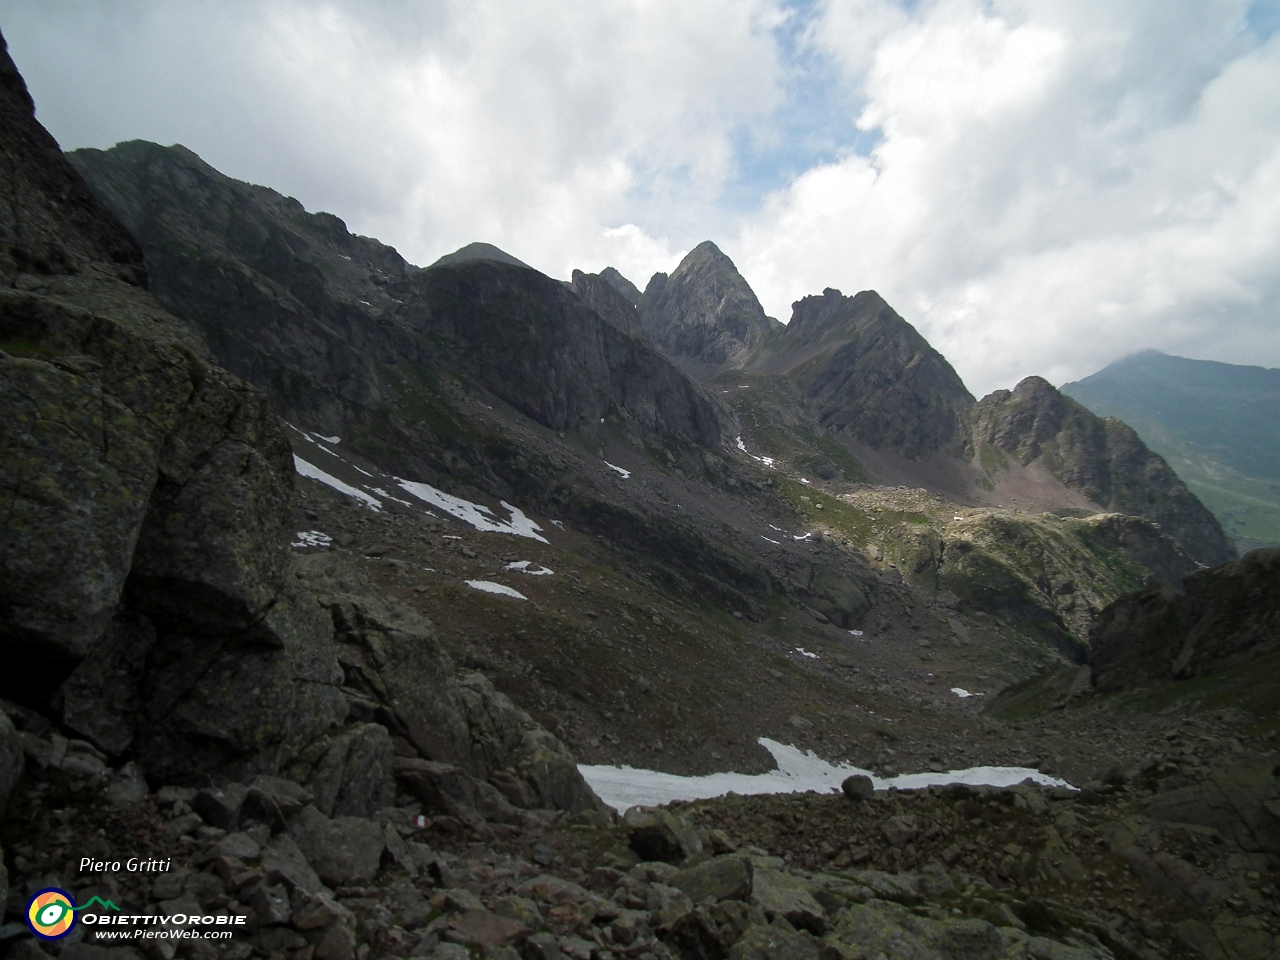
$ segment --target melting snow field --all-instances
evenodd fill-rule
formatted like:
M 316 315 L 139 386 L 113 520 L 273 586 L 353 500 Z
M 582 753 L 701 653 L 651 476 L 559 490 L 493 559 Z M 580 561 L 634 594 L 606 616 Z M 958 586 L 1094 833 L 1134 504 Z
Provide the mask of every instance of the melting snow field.
M 326 547 L 330 546 L 332 542 L 332 538 L 321 531 L 314 530 L 312 531 L 301 531 L 297 532 L 298 541 L 293 541 L 291 545 L 296 548 L 317 547 Z
M 972 785 L 1011 786 L 1029 778 L 1046 786 L 1072 786 L 1067 783 L 1029 768 L 1013 767 L 979 767 L 940 773 L 907 774 L 887 779 L 871 776 L 868 771 L 845 764 L 833 765 L 808 752 L 761 737 L 758 742 L 774 757 L 779 769 L 763 774 L 717 773 L 693 778 L 622 766 L 598 765 L 580 765 L 579 770 L 593 790 L 609 805 L 621 812 L 634 805 L 661 805 L 676 800 L 692 800 L 721 796 L 731 791 L 742 795 L 807 792 L 839 792 L 841 781 L 853 774 L 870 775 L 876 789 L 917 789 L 932 785 L 963 783 Z
M 962 688 L 958 687 L 954 687 L 949 690 L 958 697 L 962 699 L 971 697 L 976 695 Z M 975 694 L 980 696 L 983 694 Z
M 300 475 L 320 482 L 340 492 L 357 499 L 372 509 L 380 511 L 382 507 L 382 502 L 367 493 L 345 483 L 299 457 L 295 453 L 294 458 L 296 472 Z
M 616 472 L 624 479 L 630 478 L 631 471 L 613 464 L 607 461 L 603 461 L 607 467 Z
M 527 600 L 527 597 L 515 589 L 505 585 L 487 581 L 469 580 L 464 583 L 473 588 L 488 593 L 506 596 L 521 600 Z
M 500 501 L 502 507 L 510 513 L 510 519 L 505 521 L 497 517 L 490 508 L 448 494 L 428 484 L 397 479 L 398 485 L 408 493 L 481 531 L 503 533 L 527 537 L 544 543 L 549 542 L 538 533 L 542 528 L 519 509 L 504 501 Z

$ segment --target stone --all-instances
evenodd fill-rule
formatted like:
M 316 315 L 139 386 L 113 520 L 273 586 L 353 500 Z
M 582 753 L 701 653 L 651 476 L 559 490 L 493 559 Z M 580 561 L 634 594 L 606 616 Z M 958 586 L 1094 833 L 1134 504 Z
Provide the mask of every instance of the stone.
M 395 787 L 392 765 L 394 751 L 390 735 L 383 725 L 373 723 L 354 724 L 337 735 L 327 735 L 305 749 L 290 771 L 312 793 L 314 806 L 327 816 L 351 816 L 370 817 L 379 809 L 389 806 L 394 799 Z
M 172 841 L 186 835 L 191 834 L 204 823 L 199 814 L 195 812 L 177 817 L 164 824 L 160 834 L 166 839 Z
M 25 754 L 23 741 L 10 718 L 4 713 L 0 711 L 0 817 L 3 817 L 7 802 L 23 770 Z
M 310 894 L 318 892 L 322 885 L 320 879 L 310 865 L 295 841 L 289 835 L 281 834 L 271 838 L 262 851 L 261 868 L 273 883 L 282 881 L 293 887 Z
M 216 841 L 214 849 L 217 855 L 247 861 L 255 859 L 261 854 L 261 847 L 255 839 L 247 833 L 241 832 L 227 834 L 228 835 Z
M 816 960 L 821 954 L 822 942 L 805 932 L 799 932 L 786 923 L 753 924 L 733 945 L 729 953 L 730 960 Z
M 701 845 L 693 834 L 668 811 L 660 808 L 640 806 L 633 806 L 623 814 L 622 825 L 628 836 L 628 844 L 645 861 L 659 861 L 676 864 L 700 851 Z
M 901 848 L 914 839 L 919 834 L 919 823 L 915 818 L 909 815 L 891 817 L 884 825 L 883 832 L 886 840 L 895 847 Z
M 855 801 L 864 801 L 872 799 L 874 795 L 874 785 L 872 780 L 868 775 L 854 774 L 844 779 L 841 784 L 841 790 L 848 799 Z
M 941 920 L 917 916 L 900 904 L 872 900 L 866 904 L 852 905 L 842 912 L 826 941 L 843 956 L 859 956 L 967 958 L 974 960 L 1002 960 L 1008 955 L 1004 942 L 995 926 L 983 920 L 960 918 Z
M 750 859 L 743 857 L 717 857 L 706 862 L 682 871 L 673 878 L 671 885 L 681 890 L 696 904 L 708 899 L 719 900 L 727 899 L 745 901 L 751 899 L 753 868 Z
M 477 911 L 471 910 L 450 919 L 450 930 L 462 936 L 466 943 L 492 947 L 501 946 L 520 941 L 529 934 L 530 929 L 518 921 L 483 910 Z
M 212 787 L 199 790 L 190 801 L 193 808 L 208 824 L 225 829 L 230 829 L 238 822 L 243 804 L 249 789 L 241 783 L 227 783 L 220 787 Z
M 291 923 L 295 928 L 302 931 L 318 929 L 336 923 L 354 924 L 354 914 L 346 907 L 324 893 L 317 893 L 305 898 L 301 904 L 292 912 Z
M 762 869 L 757 866 L 754 872 L 751 902 L 763 909 L 767 917 L 782 917 L 794 927 L 807 930 L 819 936 L 825 931 L 827 924 L 825 912 L 804 883 L 792 875 L 773 869 Z
M 377 873 L 384 845 L 382 828 L 372 821 L 355 817 L 341 817 L 330 820 L 312 806 L 306 806 L 290 822 L 288 832 L 323 883 L 334 887 L 358 880 L 371 881 Z
M 108 802 L 114 807 L 121 808 L 133 806 L 145 801 L 149 793 L 149 788 L 140 768 L 135 762 L 130 761 L 121 766 L 108 785 L 106 794 Z
M 255 912 L 262 923 L 268 925 L 288 922 L 292 913 L 288 892 L 284 886 L 262 884 L 249 900 L 249 904 Z
M 295 782 L 283 777 L 262 775 L 255 778 L 249 785 L 242 812 L 244 816 L 280 826 L 310 803 L 315 798 L 311 792 Z

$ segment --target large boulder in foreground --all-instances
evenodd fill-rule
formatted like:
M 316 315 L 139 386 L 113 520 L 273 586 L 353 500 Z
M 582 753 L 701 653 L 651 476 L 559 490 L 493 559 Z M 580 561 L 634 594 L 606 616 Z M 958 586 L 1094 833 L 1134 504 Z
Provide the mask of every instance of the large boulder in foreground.
M 286 528 L 294 489 L 289 448 L 263 394 L 216 365 L 197 332 L 164 311 L 147 290 L 142 252 L 118 220 L 97 201 L 35 118 L 33 103 L 8 53 L 0 51 L 0 155 L 6 170 L 0 197 L 8 214 L 0 225 L 0 486 L 6 505 L 0 564 L 0 694 L 41 709 L 56 704 L 64 723 L 114 757 L 129 751 L 151 774 L 179 781 L 273 769 L 346 716 L 329 624 L 306 598 L 286 588 L 289 551 Z

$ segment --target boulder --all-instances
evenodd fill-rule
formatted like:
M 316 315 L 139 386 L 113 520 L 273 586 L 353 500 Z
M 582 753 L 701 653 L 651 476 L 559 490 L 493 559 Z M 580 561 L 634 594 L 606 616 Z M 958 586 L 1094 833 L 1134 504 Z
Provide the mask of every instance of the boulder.
M 389 732 L 381 724 L 367 723 L 350 726 L 339 733 L 326 735 L 307 747 L 288 771 L 313 794 L 315 807 L 328 816 L 372 816 L 377 810 L 391 805 L 395 791 L 392 763 L 394 750 Z
M 822 954 L 822 942 L 806 932 L 797 931 L 787 923 L 753 924 L 733 945 L 729 953 L 730 960 L 816 960 Z
M 261 868 L 271 882 L 275 883 L 284 882 L 290 886 L 310 894 L 318 892 L 322 885 L 319 878 L 294 840 L 288 834 L 280 834 L 271 838 L 263 850 L 261 860 Z
M 25 754 L 23 740 L 8 716 L 0 711 L 0 817 L 3 817 L 6 804 L 23 771 Z
M 965 958 L 969 960 L 1000 960 L 1016 954 L 1007 953 L 1005 943 L 994 925 L 982 920 L 965 918 L 934 919 L 917 916 L 904 906 L 874 899 L 863 905 L 852 905 L 840 914 L 838 922 L 824 941 L 842 957 L 912 957 Z M 1035 954 L 1039 956 L 1076 956 L 1060 952 L 1056 954 Z M 1080 952 L 1080 960 L 1093 956 L 1102 956 Z M 1046 941 L 1049 946 L 1057 947 L 1061 945 Z
M 238 821 L 248 790 L 245 785 L 232 782 L 219 787 L 210 787 L 197 791 L 190 802 L 193 809 L 210 825 L 223 829 L 231 829 Z
M 759 906 L 771 920 L 778 917 L 783 918 L 794 927 L 807 930 L 820 936 L 827 928 L 827 918 L 823 908 L 814 897 L 807 885 L 795 876 L 777 869 L 762 869 L 758 865 L 754 872 L 751 902 Z
M 357 880 L 372 881 L 377 873 L 384 845 L 381 826 L 370 820 L 354 817 L 327 818 L 313 806 L 306 806 L 289 822 L 288 833 L 320 879 L 327 885 L 335 887 Z
M 855 774 L 844 779 L 841 784 L 841 789 L 845 796 L 854 801 L 863 801 L 872 799 L 874 795 L 874 785 L 872 780 L 868 775 Z
M 244 816 L 266 823 L 281 826 L 315 799 L 310 791 L 293 781 L 284 777 L 260 775 L 251 782 L 248 788 L 242 811 Z
M 701 845 L 691 830 L 668 811 L 660 808 L 641 806 L 634 806 L 627 810 L 622 819 L 622 825 L 628 836 L 628 844 L 642 860 L 677 864 L 701 850 Z
M 672 879 L 672 885 L 681 890 L 695 903 L 700 903 L 706 899 L 747 901 L 751 898 L 753 869 L 751 861 L 745 857 L 718 857 L 681 871 Z

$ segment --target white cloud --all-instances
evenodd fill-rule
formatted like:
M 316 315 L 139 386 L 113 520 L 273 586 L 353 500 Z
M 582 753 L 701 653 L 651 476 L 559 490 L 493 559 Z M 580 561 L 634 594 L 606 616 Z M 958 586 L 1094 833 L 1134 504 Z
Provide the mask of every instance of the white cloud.
M 810 38 L 840 62 L 866 102 L 857 123 L 883 135 L 870 157 L 851 155 L 807 172 L 768 200 L 761 216 L 743 224 L 736 251 L 769 311 L 785 310 L 789 300 L 831 284 L 847 291 L 874 286 L 948 356 L 977 393 L 1038 373 L 1061 383 L 1143 346 L 1240 362 L 1280 363 L 1276 262 L 1280 261 L 1280 195 L 1274 187 L 1280 156 L 1280 45 L 1256 48 L 1243 30 L 1247 3 L 1086 4 L 1079 0 L 1008 2 L 937 0 L 908 18 L 893 6 L 863 2 L 829 5 Z M 844 50 L 845 37 L 876 36 L 870 57 L 861 41 Z
M 780 0 L 619 0 L 588 5 L 549 0 L 379 0 L 232 0 L 216 5 L 170 0 L 9 0 L 3 27 L 47 125 L 69 148 L 137 137 L 186 144 L 224 172 L 296 195 L 311 209 L 328 209 L 422 263 L 474 239 L 493 242 L 557 277 L 614 264 L 642 288 L 651 271 L 673 269 L 685 249 L 709 236 L 733 257 L 772 314 L 786 320 L 792 300 L 827 287 L 877 289 L 944 352 L 978 394 L 1036 372 L 1058 382 L 1086 374 L 1126 352 L 1149 346 L 1193 356 L 1280 366 L 1280 39 L 1263 43 L 1247 29 L 1248 0 L 820 0 L 812 7 Z M 805 157 L 806 116 L 818 142 L 848 133 L 848 143 L 784 181 L 778 173 Z M 760 149 L 775 151 L 778 171 L 759 170 Z M 847 105 L 848 126 L 826 122 Z M 853 153 L 854 141 L 875 144 L 869 155 Z M 763 183 L 783 187 L 749 202 Z M 825 97 L 826 112 L 801 98 Z
M 697 235 L 720 216 L 714 204 L 726 180 L 736 175 L 735 137 L 765 121 L 782 99 L 773 30 L 783 17 L 773 0 L 619 0 L 609 3 L 571 4 L 546 0 L 458 0 L 431 4 L 343 2 L 120 3 L 90 7 L 65 0 L 14 3 L 4 25 L 13 53 L 41 105 L 41 117 L 68 149 L 135 137 L 185 144 L 224 172 L 296 195 L 310 208 L 337 212 L 355 229 L 394 244 L 414 262 L 426 262 L 475 238 L 493 242 L 555 276 L 618 251 L 643 283 L 650 271 L 673 267 L 670 234 Z

